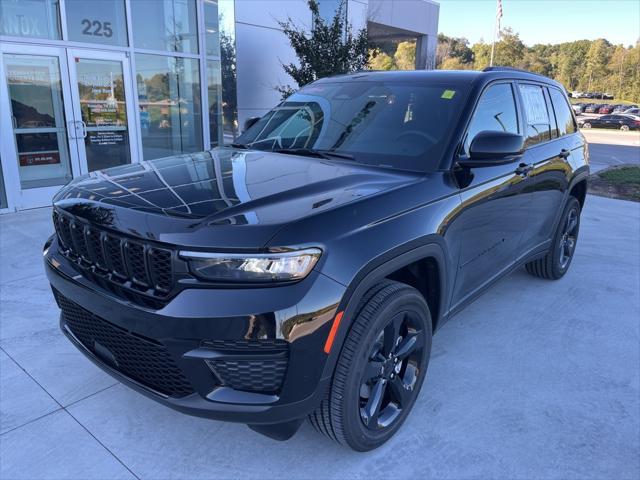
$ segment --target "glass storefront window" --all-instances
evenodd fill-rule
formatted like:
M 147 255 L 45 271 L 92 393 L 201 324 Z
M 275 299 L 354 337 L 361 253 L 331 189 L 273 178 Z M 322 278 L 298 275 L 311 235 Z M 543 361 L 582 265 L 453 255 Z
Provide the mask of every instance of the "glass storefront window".
M 121 46 L 127 46 L 126 19 L 124 5 L 124 0 L 66 0 L 65 7 L 69 40 L 73 41 Z
M 7 208 L 7 202 L 6 193 L 2 169 L 1 160 L 0 163 L 0 209 Z
M 11 105 L 11 115 L 14 137 L 17 149 L 20 181 L 22 189 L 64 184 L 71 179 L 71 173 L 61 86 L 59 62 L 57 57 L 19 55 L 15 54 L 5 54 L 6 77 Z
M 218 0 L 219 14 L 220 38 L 220 63 L 222 86 L 222 103 L 223 121 L 224 143 L 231 143 L 238 133 L 237 90 L 236 57 L 235 26 L 235 0 Z
M 60 39 L 59 4 L 58 0 L 0 0 L 0 35 L 53 39 Z
M 208 60 L 207 63 L 207 78 L 208 100 L 208 107 L 210 138 L 211 146 L 217 146 L 220 142 L 222 138 L 223 125 L 222 110 L 222 83 L 220 65 L 219 61 Z
M 220 37 L 218 17 L 218 0 L 204 0 L 204 10 L 205 32 L 205 38 L 206 56 L 220 56 Z
M 198 53 L 198 44 L 195 0 L 131 0 L 132 15 L 133 39 L 134 46 L 138 48 L 165 51 L 191 53 Z
M 138 88 L 139 110 L 144 159 L 158 158 L 180 153 L 200 151 L 203 147 L 199 70 L 198 60 L 145 54 L 136 54 L 136 76 Z
M 76 65 L 80 100 L 81 118 L 85 125 L 86 135 L 84 139 L 88 171 L 100 170 L 114 166 L 130 163 L 130 150 L 122 63 L 118 61 L 77 58 Z

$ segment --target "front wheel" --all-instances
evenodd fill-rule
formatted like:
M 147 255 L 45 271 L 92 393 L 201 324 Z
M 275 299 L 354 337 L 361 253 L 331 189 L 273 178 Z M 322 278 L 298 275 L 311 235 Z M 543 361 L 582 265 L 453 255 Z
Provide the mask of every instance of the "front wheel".
M 630 129 L 628 125 L 622 125 L 620 128 L 621 132 L 622 131 L 628 132 Z
M 583 128 L 589 129 L 593 126 L 588 122 L 585 122 L 583 125 Z
M 429 309 L 422 295 L 412 287 L 398 282 L 384 281 L 374 287 L 366 294 L 341 350 L 330 388 L 318 409 L 310 415 L 309 420 L 316 430 L 357 451 L 368 451 L 379 447 L 395 434 L 409 414 L 417 397 L 425 377 L 431 349 L 432 327 Z
M 578 238 L 580 223 L 580 203 L 575 197 L 570 196 L 564 210 L 558 227 L 549 250 L 543 258 L 537 259 L 526 264 L 526 269 L 529 274 L 542 278 L 556 280 L 561 278 L 568 270 L 574 255 Z

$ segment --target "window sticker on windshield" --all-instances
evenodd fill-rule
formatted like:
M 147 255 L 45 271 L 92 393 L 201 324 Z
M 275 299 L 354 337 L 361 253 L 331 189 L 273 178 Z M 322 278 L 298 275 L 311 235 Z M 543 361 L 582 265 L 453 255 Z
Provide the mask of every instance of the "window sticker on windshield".
M 454 96 L 456 92 L 453 90 L 446 90 L 442 93 L 441 98 L 446 99 L 452 99 Z

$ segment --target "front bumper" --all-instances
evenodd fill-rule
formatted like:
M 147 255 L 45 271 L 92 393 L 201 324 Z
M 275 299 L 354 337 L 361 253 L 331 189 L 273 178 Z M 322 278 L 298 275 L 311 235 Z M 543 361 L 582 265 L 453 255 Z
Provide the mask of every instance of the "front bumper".
M 84 277 L 77 267 L 58 252 L 57 240 L 53 236 L 44 251 L 46 273 L 59 303 L 64 307 L 60 322 L 61 329 L 74 345 L 99 367 L 126 385 L 163 404 L 187 414 L 222 420 L 258 425 L 276 424 L 302 418 L 319 404 L 330 380 L 330 373 L 323 347 L 338 305 L 346 289 L 341 285 L 316 271 L 301 282 L 281 287 L 241 289 L 213 289 L 191 288 L 183 290 L 158 311 L 134 304 L 101 288 Z M 266 361 L 282 367 L 282 348 L 275 351 L 258 349 L 262 342 L 286 347 L 286 368 L 280 386 L 269 391 L 251 391 L 251 385 L 263 385 L 260 378 L 254 378 L 247 389 L 241 391 L 230 376 L 234 369 L 226 369 L 224 378 L 211 365 L 218 360 L 237 367 L 246 373 L 246 365 L 259 365 Z M 158 388 L 144 376 L 146 372 L 159 377 L 152 360 L 159 357 L 164 363 L 173 365 L 170 375 L 184 379 L 189 388 L 180 390 Z M 140 364 L 136 367 L 134 376 L 124 366 L 131 360 L 130 353 L 141 344 L 144 348 L 135 351 Z M 106 330 L 116 333 L 103 342 Z M 77 312 L 83 312 L 82 324 L 78 324 Z M 242 345 L 241 351 L 228 345 Z M 102 324 L 98 327 L 92 324 L 94 320 Z

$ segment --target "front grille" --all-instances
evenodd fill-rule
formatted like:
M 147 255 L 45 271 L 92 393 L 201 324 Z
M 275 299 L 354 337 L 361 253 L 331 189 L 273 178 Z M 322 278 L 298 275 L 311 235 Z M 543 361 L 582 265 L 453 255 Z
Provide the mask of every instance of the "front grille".
M 64 320 L 68 328 L 83 346 L 122 374 L 156 391 L 168 396 L 178 398 L 194 393 L 193 389 L 164 346 L 158 342 L 135 335 L 89 312 L 65 297 L 55 290 L 54 295 L 63 315 Z M 105 359 L 104 348 L 114 357 Z
M 97 276 L 101 277 L 100 285 L 106 281 L 112 284 L 109 289 L 120 295 L 146 306 L 158 305 L 157 301 L 168 296 L 174 287 L 173 254 L 171 250 L 140 242 L 107 231 L 64 213 L 53 211 L 53 221 L 62 253 L 68 258 L 90 273 L 90 278 Z M 123 294 L 123 290 L 130 291 Z
M 225 356 L 206 361 L 218 378 L 221 384 L 237 390 L 261 393 L 277 393 L 281 388 L 288 366 L 288 343 L 280 339 L 267 339 L 263 340 L 215 340 L 203 342 L 203 346 L 221 351 Z M 244 357 L 249 350 L 256 356 L 255 360 L 249 355 Z

